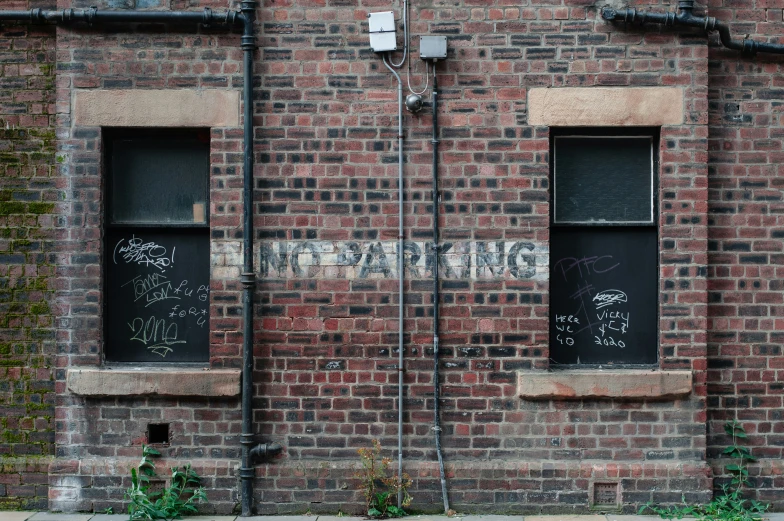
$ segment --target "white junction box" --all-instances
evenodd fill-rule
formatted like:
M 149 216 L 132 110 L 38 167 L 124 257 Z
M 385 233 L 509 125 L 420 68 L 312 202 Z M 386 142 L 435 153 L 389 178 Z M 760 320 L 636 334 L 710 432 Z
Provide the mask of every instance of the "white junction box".
M 420 58 L 424 60 L 433 60 L 446 59 L 447 55 L 447 36 L 420 36 Z
M 368 14 L 370 39 L 370 46 L 374 52 L 379 52 L 394 51 L 397 49 L 396 42 L 396 38 L 394 12 L 389 11 Z

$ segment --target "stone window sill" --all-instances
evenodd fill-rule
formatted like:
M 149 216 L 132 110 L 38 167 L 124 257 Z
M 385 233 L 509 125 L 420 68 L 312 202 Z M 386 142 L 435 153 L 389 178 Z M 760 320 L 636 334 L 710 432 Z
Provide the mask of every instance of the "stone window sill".
M 177 396 L 231 397 L 240 395 L 240 370 L 206 370 L 165 368 L 167 369 L 101 369 L 86 368 L 82 369 L 68 369 L 67 374 L 67 388 L 72 394 L 84 396 L 139 396 L 144 395 Z
M 525 400 L 603 398 L 637 399 L 688 396 L 692 390 L 692 371 L 626 370 L 568 370 L 555 372 L 520 372 L 518 378 L 518 395 Z

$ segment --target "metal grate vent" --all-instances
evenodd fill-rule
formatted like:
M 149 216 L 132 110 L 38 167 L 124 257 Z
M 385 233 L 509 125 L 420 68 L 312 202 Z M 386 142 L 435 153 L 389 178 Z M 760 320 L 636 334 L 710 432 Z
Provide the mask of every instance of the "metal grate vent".
M 616 507 L 619 505 L 618 496 L 619 496 L 618 491 L 619 483 L 594 483 L 594 500 L 593 502 L 594 506 L 609 506 Z

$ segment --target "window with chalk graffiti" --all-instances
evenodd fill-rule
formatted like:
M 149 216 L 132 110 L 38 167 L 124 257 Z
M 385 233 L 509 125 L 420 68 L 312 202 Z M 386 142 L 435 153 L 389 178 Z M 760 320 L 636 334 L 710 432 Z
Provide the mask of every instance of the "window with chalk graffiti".
M 654 365 L 658 359 L 658 248 L 656 183 L 657 169 L 657 137 L 655 131 L 620 132 L 598 129 L 594 131 L 555 131 L 552 140 L 552 190 L 550 252 L 550 357 L 553 367 Z
M 105 342 L 104 357 L 107 362 L 207 362 L 209 353 L 209 263 L 208 194 L 207 177 L 209 153 L 209 136 L 206 130 L 144 131 L 107 131 L 105 137 L 105 160 L 107 179 L 105 250 Z

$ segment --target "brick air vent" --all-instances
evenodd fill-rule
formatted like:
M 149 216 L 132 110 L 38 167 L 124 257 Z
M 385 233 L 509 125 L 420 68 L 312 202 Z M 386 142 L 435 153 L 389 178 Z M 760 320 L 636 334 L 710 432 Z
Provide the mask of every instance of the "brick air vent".
M 619 497 L 618 489 L 619 485 L 618 483 L 594 483 L 593 506 L 596 507 L 608 507 L 617 508 L 619 505 L 618 497 Z
M 149 444 L 169 444 L 170 440 L 169 435 L 169 426 L 168 422 L 163 424 L 148 424 L 147 440 Z

